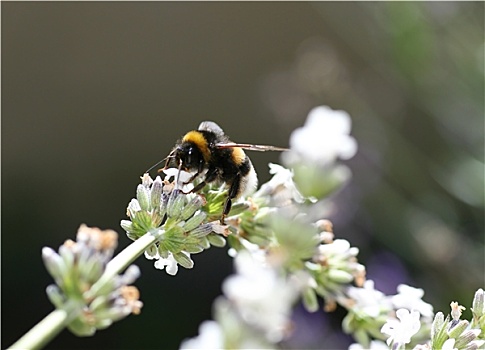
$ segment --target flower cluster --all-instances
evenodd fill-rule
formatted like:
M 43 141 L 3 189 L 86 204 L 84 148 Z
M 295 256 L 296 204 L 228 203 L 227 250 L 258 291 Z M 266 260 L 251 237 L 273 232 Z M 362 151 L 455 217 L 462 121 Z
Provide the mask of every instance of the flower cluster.
M 414 310 L 410 312 L 406 309 L 398 309 L 396 312 L 396 316 L 398 320 L 394 319 L 388 320 L 381 329 L 381 332 L 388 335 L 390 337 L 386 340 L 387 345 L 393 344 L 393 348 L 398 348 L 407 344 L 411 342 L 411 337 L 417 333 L 421 327 L 420 318 L 420 314 L 418 311 Z
M 266 339 L 274 343 L 280 341 L 283 337 L 289 325 L 289 318 L 291 314 L 291 307 L 296 298 L 297 286 L 295 281 L 288 280 L 283 276 L 278 275 L 276 271 L 268 266 L 261 266 L 249 253 L 245 252 L 236 257 L 235 264 L 237 274 L 226 279 L 223 285 L 223 290 L 226 297 L 233 305 L 241 317 L 246 323 L 259 330 L 264 335 Z
M 324 198 L 337 189 L 350 178 L 350 171 L 345 165 L 337 163 L 337 159 L 351 159 L 357 151 L 357 144 L 355 139 L 349 135 L 351 128 L 351 118 L 347 112 L 339 110 L 335 111 L 326 106 L 319 106 L 310 111 L 304 126 L 295 130 L 290 137 L 290 151 L 283 155 L 283 161 L 285 165 L 292 168 L 295 174 L 295 180 L 301 193 L 307 197 Z
M 344 319 L 343 324 L 344 331 L 352 334 L 357 341 L 364 346 L 368 346 L 372 343 L 387 339 L 388 345 L 392 344 L 396 347 L 409 343 L 412 335 L 417 339 L 426 339 L 428 335 L 433 312 L 432 306 L 421 299 L 424 294 L 424 290 L 406 285 L 399 285 L 397 289 L 398 294 L 389 296 L 375 289 L 373 280 L 367 280 L 362 288 L 354 287 L 348 287 L 346 298 L 340 300 L 341 305 L 348 309 L 348 313 Z
M 311 111 L 304 126 L 294 131 L 290 140 L 291 149 L 282 155 L 283 166 L 270 163 L 271 180 L 264 184 L 252 196 L 235 201 L 222 226 L 219 220 L 228 194 L 224 186 L 209 184 L 196 193 L 192 193 L 194 176 L 179 169 L 164 169 L 165 179 L 144 175 L 127 209 L 128 220 L 122 220 L 121 225 L 128 237 L 135 242 L 113 259 L 113 253 L 117 243 L 117 233 L 80 226 L 76 242 L 68 240 L 59 249 L 59 253 L 44 247 L 42 254 L 46 267 L 57 283 L 46 288 L 53 305 L 65 315 L 65 323 L 75 335 L 88 336 L 131 313 L 138 314 L 143 306 L 137 289 L 131 285 L 139 275 L 138 267 L 130 265 L 122 275 L 117 274 L 144 252 L 146 258 L 155 260 L 154 266 L 172 275 L 177 274 L 179 265 L 189 269 L 195 264 L 190 256 L 214 246 L 221 247 L 230 244 L 229 254 L 234 257 L 236 273 L 224 281 L 222 295 L 214 302 L 214 319 L 201 324 L 198 336 L 181 343 L 182 349 L 205 348 L 276 348 L 292 332 L 291 316 L 293 305 L 301 300 L 307 311 L 314 312 L 319 309 L 319 298 L 324 299 L 324 310 L 332 311 L 339 305 L 348 311 L 341 325 L 345 333 L 351 334 L 358 343 L 350 345 L 350 349 L 403 349 L 410 344 L 415 350 L 436 349 L 474 350 L 485 347 L 485 293 L 481 288 L 476 292 L 472 307 L 472 321 L 460 320 L 464 307 L 455 302 L 451 302 L 451 313 L 446 317 L 440 312 L 433 316 L 433 307 L 422 299 L 425 291 L 405 285 L 398 286 L 396 295 L 386 295 L 375 288 L 373 280 L 366 280 L 365 267 L 356 260 L 359 250 L 344 239 L 335 238 L 331 222 L 322 218 L 325 199 L 343 185 L 350 177 L 350 170 L 337 161 L 351 158 L 357 150 L 356 140 L 350 135 L 351 123 L 348 113 L 321 106 Z M 13 348 L 32 348 L 29 337 L 23 338 Z
M 207 203 L 203 196 L 198 194 L 185 194 L 174 182 L 162 181 L 159 175 L 154 181 L 146 173 L 142 178 L 142 182 L 137 188 L 136 199 L 132 199 L 128 206 L 127 214 L 131 220 L 121 220 L 121 227 L 126 231 L 129 238 L 136 240 L 148 233 L 155 235 L 160 238 L 145 250 L 146 258 L 156 260 L 154 266 L 160 270 L 166 268 L 166 272 L 171 275 L 175 275 L 178 270 L 178 265 L 188 268 L 193 268 L 193 261 L 190 255 L 201 252 L 211 246 L 223 247 L 226 243 L 224 238 L 215 232 L 225 233 L 223 227 L 215 222 L 207 222 L 208 215 L 204 207 Z
M 483 349 L 485 344 L 485 316 L 484 293 L 483 289 L 479 289 L 475 294 L 471 308 L 473 317 L 471 322 L 465 320 L 461 320 L 462 312 L 466 308 L 455 302 L 450 303 L 451 310 L 450 314 L 445 318 L 441 311 L 436 314 L 432 323 L 431 334 L 431 338 L 430 342 L 416 347 L 415 350 L 434 349 L 455 349 L 460 350 L 464 349 L 468 350 Z
M 48 247 L 43 248 L 42 256 L 47 269 L 57 284 L 48 286 L 47 293 L 50 300 L 56 307 L 70 312 L 71 318 L 67 327 L 76 335 L 85 336 L 94 334 L 96 330 L 106 328 L 113 322 L 121 319 L 132 313 L 139 314 L 143 304 L 139 299 L 139 293 L 136 287 L 130 285 L 139 277 L 139 269 L 133 265 L 129 267 L 123 275 L 117 275 L 107 280 L 101 285 L 97 284 L 105 272 L 117 244 L 117 235 L 115 231 L 92 228 L 82 225 L 77 232 L 77 241 L 67 240 L 59 249 L 59 253 Z
M 339 168 L 334 162 L 339 158 L 350 158 L 355 152 L 355 140 L 349 136 L 350 126 L 348 115 L 322 107 L 311 112 L 305 127 L 297 130 L 292 137 L 291 150 L 282 158 L 285 163 L 292 166 L 292 171 L 276 164 L 270 164 L 271 180 L 263 185 L 250 199 L 251 207 L 258 210 L 247 210 L 237 215 L 237 220 L 229 221 L 232 229 L 231 233 L 227 238 L 231 247 L 230 254 L 235 257 L 237 274 L 226 281 L 223 288 L 224 296 L 215 303 L 215 320 L 203 324 L 200 335 L 183 343 L 182 348 L 215 347 L 222 345 L 232 348 L 250 347 L 272 348 L 289 334 L 288 322 L 292 305 L 300 297 L 309 311 L 315 311 L 319 308 L 318 295 L 325 299 L 325 307 L 328 311 L 335 309 L 336 304 L 349 299 L 347 295 L 348 288 L 353 285 L 362 286 L 365 280 L 365 267 L 357 262 L 358 249 L 343 239 L 334 239 L 332 225 L 328 220 L 320 219 L 315 222 L 305 212 L 309 206 L 316 205 L 318 200 L 344 183 L 344 178 L 334 177 L 330 187 L 318 188 L 325 180 L 320 177 Z M 310 163 L 315 166 L 316 176 L 310 180 L 315 186 L 304 187 L 311 184 L 306 180 L 298 177 L 297 169 Z M 307 144 L 320 140 L 325 132 L 330 133 L 323 144 Z M 315 132 L 323 133 L 315 137 Z
M 483 317 L 485 312 L 484 299 L 484 291 L 480 288 L 475 294 L 472 309 L 473 317 L 471 322 L 461 319 L 464 307 L 456 302 L 450 303 L 451 313 L 445 318 L 443 313 L 439 312 L 432 318 L 432 309 L 430 305 L 421 300 L 423 294 L 422 290 L 403 285 L 398 288 L 399 293 L 395 296 L 385 297 L 379 291 L 372 294 L 380 296 L 382 302 L 387 300 L 387 304 L 395 308 L 399 305 L 404 306 L 395 310 L 395 316 L 389 317 L 380 330 L 382 334 L 374 337 L 380 340 L 359 340 L 359 344 L 352 344 L 349 349 L 361 349 L 365 348 L 374 349 L 403 349 L 409 344 L 414 345 L 413 350 L 445 349 L 450 350 L 468 350 L 483 349 L 485 345 Z M 377 326 L 367 328 L 375 331 Z M 422 339 L 431 339 L 428 341 L 423 343 Z M 386 343 L 382 342 L 383 337 L 387 339 Z M 378 310 L 374 307 L 374 314 Z
M 215 321 L 207 321 L 200 326 L 200 333 L 197 337 L 186 340 L 181 345 L 182 349 L 204 348 L 208 349 L 225 348 L 236 348 L 240 349 L 249 348 L 271 348 L 280 341 L 284 339 L 290 329 L 290 319 L 292 306 L 297 299 L 299 283 L 296 279 L 290 279 L 280 275 L 271 266 L 262 266 L 251 253 L 246 251 L 239 253 L 235 259 L 236 274 L 229 277 L 223 284 L 224 295 L 217 300 L 214 306 L 215 310 Z
M 325 299 L 325 310 L 330 311 L 335 310 L 336 302 L 344 298 L 345 292 L 351 283 L 362 286 L 365 279 L 365 267 L 357 262 L 358 248 L 351 247 L 349 241 L 342 239 L 337 239 L 333 241 L 326 239 L 319 245 L 311 261 L 306 262 L 305 267 L 315 281 L 316 289 L 315 287 L 314 292 Z M 307 309 L 314 312 L 318 306 L 314 302 L 313 306 L 306 302 Z M 331 231 L 323 231 L 320 236 L 328 235 Z M 316 301 L 316 296 L 310 299 Z
M 424 290 L 400 284 L 395 295 L 387 295 L 375 289 L 373 280 L 365 280 L 365 267 L 357 261 L 358 249 L 343 239 L 334 239 L 332 224 L 327 220 L 311 221 L 310 208 L 343 184 L 349 173 L 347 167 L 336 163 L 337 159 L 349 159 L 356 151 L 356 142 L 349 134 L 351 121 L 345 112 L 332 110 L 327 107 L 319 107 L 311 111 L 305 126 L 295 131 L 290 140 L 291 150 L 283 156 L 283 161 L 291 170 L 275 164 L 269 165 L 273 178 L 261 187 L 250 199 L 250 207 L 257 210 L 246 210 L 229 221 L 231 229 L 228 238 L 231 256 L 235 257 L 237 274 L 227 279 L 223 287 L 224 295 L 216 301 L 214 321 L 206 321 L 200 328 L 199 336 L 185 341 L 181 348 L 245 348 L 249 347 L 273 348 L 288 335 L 291 307 L 300 297 L 308 311 L 316 311 L 319 306 L 318 297 L 323 297 L 326 311 L 334 310 L 337 304 L 347 309 L 348 313 L 343 321 L 343 330 L 352 335 L 360 343 L 351 345 L 351 349 L 367 348 L 378 349 L 389 348 L 398 349 L 410 344 L 418 344 L 428 339 L 432 328 L 433 306 L 422 300 Z M 456 321 L 440 322 L 439 313 L 433 324 L 434 334 L 447 334 L 431 341 L 432 348 L 450 347 L 474 349 L 481 345 L 480 330 L 466 330 L 468 323 L 456 320 L 462 309 L 454 304 L 452 315 Z M 483 293 L 476 293 L 474 324 L 483 326 Z M 436 331 L 438 326 L 447 331 Z

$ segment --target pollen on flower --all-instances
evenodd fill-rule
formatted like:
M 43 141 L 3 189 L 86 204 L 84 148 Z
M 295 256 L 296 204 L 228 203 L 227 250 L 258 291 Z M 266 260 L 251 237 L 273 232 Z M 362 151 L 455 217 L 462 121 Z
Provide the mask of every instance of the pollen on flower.
M 319 220 L 316 222 L 317 228 L 323 231 L 333 233 L 333 225 L 331 221 L 327 219 L 321 219 L 323 220 Z
M 136 287 L 132 286 L 123 286 L 121 289 L 121 294 L 125 299 L 130 300 L 138 300 L 140 295 L 139 291 Z
M 96 318 L 94 314 L 91 310 L 83 310 L 82 317 L 83 315 L 83 322 L 87 324 L 87 325 L 94 326 L 96 323 Z
M 105 250 L 106 249 L 115 249 L 117 245 L 118 238 L 118 234 L 115 231 L 111 230 L 103 230 L 105 231 L 101 231 L 101 249 Z
M 172 192 L 175 186 L 175 184 L 174 182 L 170 182 L 166 179 L 164 179 L 163 182 L 163 189 L 164 193 L 168 193 Z
M 253 211 L 257 211 L 259 207 L 254 201 L 252 198 L 253 197 L 248 197 L 247 200 L 248 204 L 249 202 L 249 206 L 248 210 Z
M 70 239 L 67 239 L 64 243 L 63 245 L 67 248 L 72 248 L 76 246 L 76 242 Z
M 96 227 L 89 227 L 83 223 L 79 228 L 77 234 L 79 242 L 81 236 L 83 241 L 88 242 L 87 244 L 98 250 L 111 250 L 116 248 L 117 244 L 118 236 L 116 232 L 112 230 L 102 230 Z
M 322 255 L 316 255 L 313 259 L 315 262 L 324 267 L 328 267 L 329 266 L 328 259 L 326 256 Z
M 341 304 L 344 308 L 348 309 L 352 309 L 353 307 L 357 305 L 357 301 L 354 299 L 346 297 L 342 297 L 344 298 L 339 298 L 339 304 Z M 324 309 L 326 312 L 325 306 Z M 335 304 L 335 301 L 334 302 Z
M 333 225 L 330 220 L 324 219 L 320 220 L 318 220 L 315 224 L 316 228 L 321 231 L 319 234 L 319 238 L 321 243 L 328 244 L 333 243 L 334 237 L 333 229 Z
M 366 271 L 364 265 L 362 265 L 358 264 L 354 273 L 354 281 L 357 287 L 363 287 L 364 284 L 366 280 Z
M 144 173 L 140 178 L 142 180 L 142 184 L 146 186 L 148 186 L 152 184 L 153 182 L 153 180 L 148 173 Z
M 125 300 L 130 307 L 131 307 L 132 313 L 138 315 L 141 311 L 141 307 L 144 305 L 139 300 L 140 294 L 139 290 L 134 286 L 123 286 L 120 291 L 121 295 Z
M 332 300 L 325 300 L 324 308 L 323 308 L 325 312 L 332 312 L 336 310 L 337 306 L 337 304 L 335 300 L 331 299 Z

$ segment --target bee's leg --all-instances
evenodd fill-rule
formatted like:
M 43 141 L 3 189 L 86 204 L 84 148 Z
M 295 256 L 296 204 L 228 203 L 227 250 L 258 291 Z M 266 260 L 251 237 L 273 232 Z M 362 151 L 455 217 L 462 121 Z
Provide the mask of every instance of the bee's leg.
M 204 183 L 204 180 L 203 182 L 194 187 L 192 190 L 187 192 L 181 191 L 183 194 L 187 194 L 191 193 L 196 192 L 205 186 L 203 186 L 199 188 L 200 185 Z M 186 185 L 190 183 L 196 179 L 200 174 L 198 173 L 194 174 L 188 181 L 184 182 L 183 181 L 183 185 Z
M 214 170 L 209 170 L 206 174 L 206 175 L 205 179 L 196 186 L 189 192 L 187 193 L 192 193 L 200 191 L 203 188 L 209 183 L 213 181 L 217 178 L 218 174 L 216 169 L 212 169 Z M 192 180 L 187 183 L 189 183 L 194 180 L 190 179 Z M 195 174 L 198 175 L 199 175 L 199 173 Z M 194 179 L 196 178 L 194 177 L 193 177 Z
M 196 173 L 192 176 L 191 177 L 191 178 L 184 182 L 182 183 L 185 185 L 186 185 L 194 181 L 200 174 L 198 171 L 197 173 Z
M 197 192 L 199 191 L 206 186 L 207 183 L 205 179 L 204 181 L 201 182 L 190 191 L 186 193 L 185 194 Z M 188 183 L 190 183 L 189 181 Z
M 204 168 L 204 163 L 202 159 L 199 164 L 197 172 L 191 177 L 188 181 L 184 182 L 184 186 L 185 185 L 194 181 L 202 172 Z M 206 179 L 202 182 L 206 182 L 206 183 L 214 180 L 217 175 L 217 173 L 215 169 L 214 169 L 211 171 L 210 169 L 206 175 Z M 207 179 L 209 176 L 213 176 L 213 179 L 212 179 L 208 181 Z M 197 186 L 199 190 L 205 186 L 205 184 L 201 187 Z M 196 190 L 192 190 L 191 192 L 196 192 Z M 210 171 L 210 175 L 209 173 Z
M 221 216 L 220 221 L 221 225 L 224 225 L 225 223 L 225 218 L 230 211 L 232 205 L 232 201 L 230 197 L 228 196 L 226 199 L 225 204 L 224 202 L 223 212 Z
M 229 213 L 231 209 L 232 205 L 232 199 L 236 198 L 237 197 L 239 193 L 241 180 L 241 176 L 239 174 L 233 181 L 230 186 L 228 193 L 228 195 L 224 204 L 223 211 L 223 213 L 220 220 L 221 224 L 224 224 L 224 220 L 225 218 Z

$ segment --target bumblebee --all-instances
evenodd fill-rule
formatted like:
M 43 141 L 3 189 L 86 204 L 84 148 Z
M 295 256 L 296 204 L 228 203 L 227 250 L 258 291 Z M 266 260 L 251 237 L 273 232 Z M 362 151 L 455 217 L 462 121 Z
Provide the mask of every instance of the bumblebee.
M 228 189 L 228 195 L 223 207 L 221 221 L 223 225 L 225 218 L 231 210 L 232 200 L 251 193 L 255 190 L 258 182 L 256 173 L 250 160 L 242 149 L 258 151 L 284 151 L 288 149 L 271 146 L 235 143 L 230 141 L 221 128 L 215 122 L 205 121 L 200 124 L 198 129 L 190 131 L 180 139 L 166 159 L 165 167 L 158 172 L 173 166 L 194 175 L 185 183 L 190 183 L 199 178 L 203 179 L 190 192 L 200 191 L 206 185 L 213 182 L 224 183 Z

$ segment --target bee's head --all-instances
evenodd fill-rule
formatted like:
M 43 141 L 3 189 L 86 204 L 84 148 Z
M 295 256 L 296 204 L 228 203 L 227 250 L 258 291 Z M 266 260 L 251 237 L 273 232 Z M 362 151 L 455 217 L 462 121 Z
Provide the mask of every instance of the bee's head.
M 204 159 L 202 153 L 197 145 L 190 142 L 184 142 L 176 147 L 173 152 L 173 157 L 175 164 L 180 165 L 182 170 L 188 171 L 199 170 L 203 167 Z

